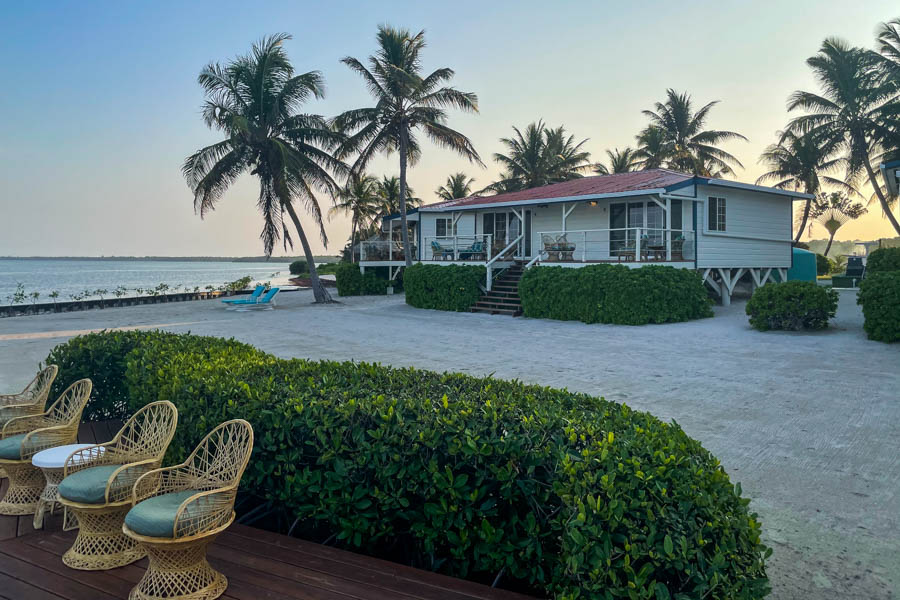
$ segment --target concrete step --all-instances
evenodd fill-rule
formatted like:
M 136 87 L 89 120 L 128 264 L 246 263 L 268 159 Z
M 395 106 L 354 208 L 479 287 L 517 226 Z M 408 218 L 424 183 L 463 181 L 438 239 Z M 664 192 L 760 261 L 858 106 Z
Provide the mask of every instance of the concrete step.
M 506 315 L 515 317 L 521 315 L 520 311 L 508 309 L 485 308 L 483 307 L 472 307 L 470 312 L 477 313 L 482 313 L 494 315 Z

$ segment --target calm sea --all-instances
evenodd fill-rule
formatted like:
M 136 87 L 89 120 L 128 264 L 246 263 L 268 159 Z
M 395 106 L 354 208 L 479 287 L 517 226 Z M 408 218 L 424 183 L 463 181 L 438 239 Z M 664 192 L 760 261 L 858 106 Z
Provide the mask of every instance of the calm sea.
M 51 302 L 48 293 L 59 291 L 58 301 L 69 301 L 73 296 L 100 289 L 109 290 L 105 297 L 114 297 L 113 290 L 120 286 L 128 287 L 128 295 L 136 295 L 135 288 L 151 289 L 164 282 L 173 291 L 193 290 L 196 286 L 202 290 L 208 285 L 218 286 L 248 275 L 256 282 L 270 281 L 277 285 L 285 284 L 289 274 L 289 263 L 276 261 L 261 263 L 256 262 L 144 261 L 109 260 L 65 260 L 43 259 L 38 260 L 0 259 L 0 304 L 9 304 L 18 283 L 23 283 L 26 295 L 37 291 L 40 295 L 36 302 Z M 26 303 L 33 301 L 29 296 Z

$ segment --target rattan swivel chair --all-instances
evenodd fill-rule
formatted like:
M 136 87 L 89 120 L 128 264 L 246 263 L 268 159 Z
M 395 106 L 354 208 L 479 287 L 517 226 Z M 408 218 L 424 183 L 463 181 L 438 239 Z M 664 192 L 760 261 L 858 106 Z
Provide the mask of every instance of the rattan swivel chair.
M 90 398 L 92 383 L 88 378 L 72 383 L 44 413 L 34 415 L 14 417 L 4 424 L 0 436 L 0 465 L 9 476 L 9 487 L 0 504 L 0 515 L 26 515 L 34 513 L 45 484 L 44 476 L 40 469 L 32 465 L 31 459 L 36 453 L 49 448 L 75 443 L 83 409 Z
M 189 600 L 211 600 L 223 594 L 227 587 L 227 578 L 213 569 L 206 560 L 207 546 L 234 521 L 235 515 L 233 508 L 241 476 L 248 463 L 253 444 L 253 430 L 248 422 L 239 419 L 222 423 L 205 437 L 184 463 L 150 472 L 142 476 L 134 486 L 134 506 L 125 518 L 123 532 L 146 549 L 149 559 L 148 570 L 129 596 L 129 600 L 155 600 L 160 598 Z
M 149 403 L 132 416 L 111 441 L 88 447 L 73 453 L 66 462 L 64 478 L 58 488 L 60 503 L 73 513 L 79 524 L 79 533 L 73 545 L 63 556 L 63 561 L 68 567 L 84 570 L 103 570 L 125 565 L 144 557 L 145 553 L 134 541 L 123 534 L 122 525 L 125 515 L 132 506 L 133 486 L 140 476 L 159 467 L 176 430 L 177 420 L 177 409 L 170 401 Z

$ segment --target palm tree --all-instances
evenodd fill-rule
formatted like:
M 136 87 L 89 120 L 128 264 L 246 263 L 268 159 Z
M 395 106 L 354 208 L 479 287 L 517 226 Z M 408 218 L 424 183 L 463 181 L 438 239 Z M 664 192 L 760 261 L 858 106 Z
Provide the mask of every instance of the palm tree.
M 441 86 L 455 75 L 450 68 L 440 68 L 423 77 L 420 54 L 425 45 L 424 30 L 413 36 L 408 30 L 379 25 L 377 36 L 379 50 L 369 58 L 369 68 L 354 57 L 345 57 L 342 62 L 363 77 L 367 88 L 376 101 L 375 106 L 347 111 L 336 118 L 335 123 L 340 130 L 351 134 L 342 148 L 342 155 L 359 151 L 358 157 L 352 167 L 353 172 L 362 172 L 375 154 L 398 151 L 400 160 L 400 205 L 402 236 L 406 266 L 412 265 L 406 213 L 407 164 L 415 164 L 421 154 L 421 148 L 414 134 L 417 130 L 423 131 L 426 137 L 441 147 L 448 148 L 481 165 L 480 157 L 467 137 L 446 125 L 446 108 L 456 108 L 468 112 L 478 112 L 476 94 Z
M 635 161 L 635 167 L 642 170 L 657 168 L 663 167 L 671 153 L 671 147 L 667 139 L 665 131 L 662 128 L 651 125 L 646 127 L 636 136 L 638 146 L 634 153 Z
M 621 152 L 617 147 L 613 150 L 605 150 L 609 160 L 609 165 L 598 163 L 594 166 L 594 172 L 603 175 L 629 172 L 634 171 L 638 160 L 636 156 L 636 151 L 630 147 L 625 147 Z
M 355 262 L 355 255 L 352 251 L 356 243 L 356 232 L 368 230 L 375 220 L 382 205 L 378 180 L 374 176 L 364 174 L 360 176 L 354 174 L 349 177 L 344 187 L 339 191 L 337 201 L 329 211 L 330 215 L 342 213 L 351 215 L 351 234 L 350 238 L 351 262 Z
M 400 213 L 401 209 L 400 179 L 396 176 L 383 176 L 382 180 L 377 184 L 378 188 L 377 192 L 380 199 L 380 209 L 376 217 L 376 221 L 388 216 Z M 407 187 L 405 203 L 407 207 L 411 206 L 415 207 L 421 205 L 422 200 L 414 196 L 414 192 L 411 187 Z
M 444 184 L 437 189 L 435 193 L 441 200 L 446 201 L 471 196 L 471 187 L 474 182 L 474 178 L 470 178 L 464 173 L 458 172 L 449 176 Z
M 665 103 L 655 103 L 654 110 L 646 110 L 642 113 L 649 118 L 651 127 L 655 127 L 661 130 L 666 150 L 665 163 L 671 168 L 710 177 L 712 171 L 724 175 L 733 174 L 733 165 L 743 168 L 739 160 L 729 153 L 717 147 L 719 143 L 736 139 L 747 141 L 744 136 L 735 132 L 720 130 L 705 130 L 704 126 L 709 112 L 719 101 L 710 102 L 694 113 L 691 96 L 686 93 L 678 93 L 670 87 Z
M 250 54 L 236 58 L 227 64 L 211 63 L 201 71 L 198 81 L 207 95 L 202 112 L 206 125 L 224 133 L 227 139 L 199 150 L 185 160 L 182 171 L 194 195 L 195 209 L 202 217 L 211 210 L 241 174 L 248 172 L 259 179 L 260 191 L 257 204 L 264 218 L 264 226 L 261 235 L 266 256 L 270 256 L 276 242 L 283 236 L 285 248 L 294 246 L 282 214 L 287 213 L 297 231 L 309 268 L 316 303 L 330 302 L 331 298 L 319 280 L 312 251 L 294 205 L 297 200 L 312 216 L 318 228 L 321 242 L 328 245 L 316 191 L 335 194 L 337 186 L 329 172 L 346 173 L 346 166 L 327 152 L 342 140 L 330 127 L 322 116 L 298 113 L 299 107 L 311 97 L 324 97 L 323 77 L 316 70 L 296 76 L 282 45 L 289 35 L 279 34 L 266 38 L 254 45 Z
M 574 135 L 566 135 L 565 127 L 548 128 L 541 119 L 526 126 L 524 130 L 513 127 L 515 136 L 510 138 L 501 138 L 501 143 L 507 147 L 506 153 L 494 153 L 494 160 L 503 166 L 504 173 L 501 179 L 485 189 L 510 191 L 531 188 L 582 177 L 582 172 L 590 167 L 589 158 L 591 154 L 581 149 L 587 140 L 576 143 Z
M 839 192 L 833 192 L 829 194 L 820 194 L 813 206 L 812 211 L 816 220 L 823 225 L 830 235 L 824 254 L 826 257 L 830 251 L 836 232 L 848 221 L 859 217 L 868 211 L 861 203 L 854 203 L 845 195 Z
M 565 181 L 582 177 L 582 172 L 590 168 L 590 153 L 581 149 L 588 140 L 584 139 L 576 144 L 574 135 L 566 135 L 565 127 L 561 126 L 554 129 L 550 128 L 546 129 L 544 137 L 544 147 L 545 161 L 548 165 L 549 175 L 552 182 Z
M 895 78 L 895 82 L 900 82 L 900 18 L 896 18 L 888 22 L 880 24 L 878 28 L 877 35 L 878 50 L 883 58 L 883 68 L 889 72 Z
M 900 234 L 900 225 L 892 213 L 887 196 L 882 190 L 872 165 L 872 158 L 890 145 L 900 127 L 900 91 L 896 82 L 886 75 L 881 56 L 869 50 L 850 46 L 844 41 L 830 38 L 825 40 L 818 53 L 807 61 L 822 89 L 822 94 L 803 91 L 793 92 L 788 103 L 788 110 L 802 109 L 809 113 L 793 119 L 788 128 L 799 134 L 810 132 L 820 139 L 834 145 L 846 154 L 850 176 L 864 171 L 878 198 L 882 209 L 897 233 Z
M 825 174 L 846 165 L 846 159 L 834 156 L 837 150 L 834 144 L 829 144 L 825 141 L 820 141 L 810 134 L 799 136 L 790 131 L 779 132 L 779 143 L 768 146 L 760 158 L 760 162 L 765 164 L 771 169 L 757 179 L 757 184 L 772 183 L 773 187 L 801 191 L 808 194 L 818 194 L 821 190 L 823 182 L 853 194 L 857 193 L 855 189 L 843 180 Z M 793 243 L 799 242 L 808 221 L 813 199 L 806 199 L 802 215 Z

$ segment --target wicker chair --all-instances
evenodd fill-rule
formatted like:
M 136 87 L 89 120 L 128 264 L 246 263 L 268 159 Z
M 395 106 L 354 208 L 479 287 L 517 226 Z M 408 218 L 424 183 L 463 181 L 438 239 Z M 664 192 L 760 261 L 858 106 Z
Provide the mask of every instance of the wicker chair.
M 60 503 L 75 515 L 79 524 L 79 533 L 71 548 L 64 554 L 63 561 L 68 567 L 84 570 L 103 570 L 125 565 L 140 559 L 146 554 L 134 541 L 123 534 L 122 525 L 125 515 L 131 507 L 133 486 L 140 476 L 159 467 L 176 430 L 178 416 L 176 407 L 170 401 L 149 403 L 132 416 L 111 441 L 91 446 L 75 452 L 67 460 L 63 479 L 58 488 Z
M 4 424 L 14 417 L 40 414 L 44 409 L 51 386 L 57 375 L 59 368 L 55 365 L 49 365 L 40 371 L 25 388 L 21 393 L 0 395 L 0 425 Z
M 34 513 L 45 483 L 44 476 L 40 469 L 32 465 L 31 459 L 36 453 L 52 447 L 75 443 L 82 412 L 92 392 L 92 382 L 87 378 L 72 383 L 44 413 L 13 418 L 3 425 L 0 435 L 0 465 L 9 476 L 9 487 L 0 505 L 0 515 L 26 515 Z
M 184 463 L 150 472 L 139 478 L 134 487 L 134 507 L 125 518 L 124 532 L 146 549 L 149 559 L 148 570 L 129 596 L 130 600 L 172 599 L 211 600 L 223 594 L 227 587 L 227 578 L 213 569 L 206 560 L 206 547 L 232 523 L 235 517 L 233 507 L 240 479 L 249 460 L 253 444 L 253 430 L 248 422 L 239 419 L 222 423 L 206 436 Z

